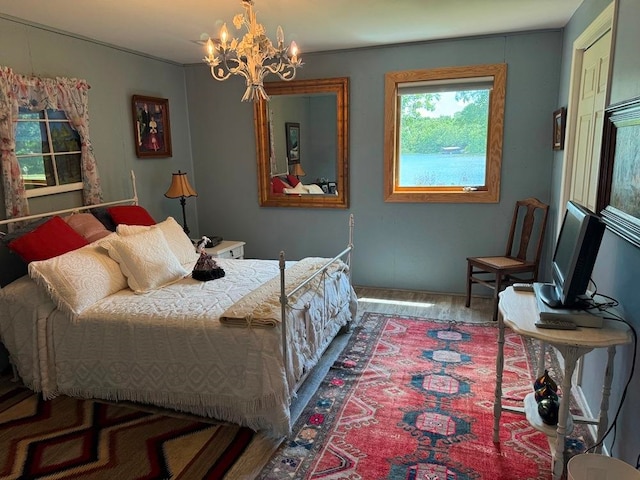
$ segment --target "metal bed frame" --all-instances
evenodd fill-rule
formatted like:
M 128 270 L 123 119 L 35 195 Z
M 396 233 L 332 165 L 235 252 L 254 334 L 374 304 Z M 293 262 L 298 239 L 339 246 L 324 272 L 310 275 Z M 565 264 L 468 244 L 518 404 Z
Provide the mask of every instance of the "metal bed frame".
M 133 193 L 133 197 L 128 199 L 121 200 L 90 205 L 80 206 L 56 211 L 36 214 L 15 218 L 3 220 L 0 220 L 0 226 L 18 222 L 33 220 L 40 218 L 68 213 L 76 213 L 80 211 L 89 210 L 95 208 L 110 206 L 128 203 L 138 205 L 138 201 L 137 190 L 135 180 L 135 174 L 133 170 L 130 173 Z M 0 235 L 5 235 L 5 232 L 0 232 Z
M 281 251 L 279 257 L 280 279 L 280 295 L 281 313 L 283 360 L 286 369 L 287 361 L 287 339 L 286 316 L 290 298 L 308 285 L 314 279 L 318 276 L 327 274 L 328 268 L 334 263 L 344 258 L 350 285 L 352 276 L 351 269 L 351 253 L 353 249 L 354 216 L 350 213 L 349 220 L 349 242 L 346 248 L 332 259 L 328 261 L 305 280 L 299 284 L 288 293 L 285 290 L 285 256 L 284 251 Z M 307 377 L 311 370 L 303 374 L 301 378 L 296 383 L 294 390 L 297 390 Z M 326 299 L 324 289 L 323 292 L 323 301 L 326 306 Z M 347 332 L 350 327 L 350 324 L 346 326 Z M 326 307 L 323 314 L 326 318 Z M 331 342 L 328 343 L 323 353 Z
M 350 285 L 351 283 L 351 254 L 353 247 L 354 216 L 350 213 L 349 220 L 349 242 L 346 248 L 333 258 L 328 261 L 305 280 L 287 293 L 285 289 L 285 254 L 282 250 L 279 255 L 280 284 L 281 324 L 283 363 L 286 370 L 288 363 L 287 330 L 286 325 L 287 309 L 291 307 L 289 302 L 292 297 L 310 284 L 310 282 L 320 275 L 326 275 L 329 267 L 342 259 L 346 267 Z M 133 194 L 131 198 L 91 205 L 82 206 L 10 219 L 0 221 L 0 226 L 20 222 L 69 213 L 75 213 L 96 208 L 124 204 L 138 205 L 138 198 L 134 170 L 130 174 Z M 296 391 L 312 371 L 310 370 L 303 373 L 302 377 L 297 380 L 293 390 Z M 17 378 L 17 374 L 12 362 L 15 380 Z M 326 298 L 323 290 L 323 301 L 326 306 Z M 325 352 L 331 342 L 329 342 L 321 354 Z M 346 332 L 350 329 L 350 324 L 345 327 Z M 0 232 L 0 236 L 7 234 Z

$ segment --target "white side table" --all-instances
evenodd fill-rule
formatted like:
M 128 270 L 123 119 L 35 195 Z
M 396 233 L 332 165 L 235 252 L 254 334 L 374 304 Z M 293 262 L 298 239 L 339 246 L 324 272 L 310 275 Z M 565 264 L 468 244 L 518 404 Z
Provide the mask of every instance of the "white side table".
M 494 427 L 493 442 L 499 443 L 499 425 L 502 408 L 502 379 L 504 359 L 504 329 L 505 325 L 520 335 L 537 339 L 544 343 L 555 347 L 563 357 L 565 363 L 557 428 L 550 433 L 548 429 L 539 429 L 548 435 L 552 456 L 553 480 L 560 480 L 564 467 L 564 457 L 565 437 L 570 420 L 569 405 L 572 377 L 578 359 L 595 348 L 608 348 L 608 360 L 603 383 L 602 398 L 599 419 L 581 419 L 584 423 L 598 424 L 597 436 L 600 441 L 608 426 L 608 414 L 610 389 L 613 376 L 613 361 L 615 354 L 615 346 L 632 342 L 631 328 L 624 322 L 604 319 L 603 328 L 592 328 L 580 327 L 575 330 L 563 330 L 541 329 L 534 325 L 539 317 L 534 293 L 528 292 L 514 291 L 512 286 L 500 293 L 498 323 L 498 353 L 496 365 L 496 380 L 494 410 Z M 538 363 L 539 374 L 541 376 L 544 365 L 544 347 Z M 536 423 L 530 420 L 531 424 L 537 429 Z
M 206 252 L 215 258 L 228 259 L 244 259 L 244 246 L 247 242 L 228 240 L 224 240 L 219 244 L 210 248 L 205 248 Z

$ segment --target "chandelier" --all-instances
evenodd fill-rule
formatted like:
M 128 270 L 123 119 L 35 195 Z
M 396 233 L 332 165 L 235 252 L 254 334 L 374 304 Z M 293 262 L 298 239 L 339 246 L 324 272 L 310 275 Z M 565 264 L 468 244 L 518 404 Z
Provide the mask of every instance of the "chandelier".
M 241 101 L 249 101 L 268 100 L 269 98 L 264 89 L 263 80 L 268 73 L 276 74 L 283 80 L 289 81 L 294 79 L 297 68 L 303 66 L 295 41 L 292 41 L 289 47 L 284 46 L 284 34 L 282 28 L 278 25 L 277 32 L 277 46 L 275 47 L 266 35 L 264 26 L 257 22 L 253 7 L 253 0 L 241 0 L 245 13 L 234 15 L 233 24 L 239 30 L 243 25 L 247 31 L 241 39 L 230 38 L 225 22 L 220 32 L 220 40 L 215 42 L 210 37 L 206 44 L 207 56 L 202 60 L 210 66 L 212 77 L 219 81 L 225 80 L 232 75 L 240 75 L 245 78 L 247 87 Z

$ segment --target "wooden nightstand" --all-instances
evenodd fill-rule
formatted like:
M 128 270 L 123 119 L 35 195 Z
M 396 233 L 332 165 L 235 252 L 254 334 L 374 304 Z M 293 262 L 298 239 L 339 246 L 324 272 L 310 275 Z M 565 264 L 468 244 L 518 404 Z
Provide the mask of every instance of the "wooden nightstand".
M 226 240 L 211 248 L 207 248 L 204 250 L 214 258 L 229 259 L 244 259 L 244 246 L 247 242 L 239 241 Z

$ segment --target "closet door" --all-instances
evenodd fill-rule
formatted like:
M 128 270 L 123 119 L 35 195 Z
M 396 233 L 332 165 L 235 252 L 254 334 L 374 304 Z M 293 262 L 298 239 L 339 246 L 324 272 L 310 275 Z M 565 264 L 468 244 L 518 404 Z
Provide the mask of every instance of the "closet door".
M 598 182 L 601 144 L 609 67 L 611 42 L 611 29 L 584 51 L 580 88 L 580 100 L 578 106 L 574 155 L 570 193 L 570 199 L 582 204 L 595 211 Z

